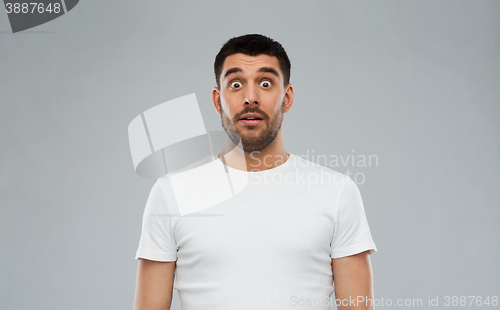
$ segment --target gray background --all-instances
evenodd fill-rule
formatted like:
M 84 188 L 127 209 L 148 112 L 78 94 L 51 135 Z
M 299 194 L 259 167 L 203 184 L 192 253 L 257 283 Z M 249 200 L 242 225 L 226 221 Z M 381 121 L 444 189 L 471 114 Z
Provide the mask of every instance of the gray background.
M 213 60 L 223 43 L 231 37 L 249 33 L 264 33 L 283 44 L 291 60 L 295 99 L 293 109 L 285 115 L 284 127 L 286 151 L 299 155 L 313 149 L 315 154 L 377 154 L 379 166 L 349 169 L 367 176 L 360 188 L 372 233 L 379 250 L 372 258 L 376 298 L 423 298 L 425 307 L 429 296 L 443 302 L 444 296 L 500 296 L 499 208 L 500 194 L 499 126 L 500 36 L 500 1 L 196 1 L 86 1 L 81 1 L 71 12 L 50 22 L 18 34 L 11 33 L 6 13 L 0 12 L 0 230 L 0 309 L 132 309 L 137 263 L 134 257 L 139 241 L 143 207 L 154 180 L 141 178 L 133 170 L 126 127 L 133 118 L 154 105 L 195 92 L 208 130 L 221 130 L 220 118 L 211 104 L 210 93 L 214 85 Z M 180 309 L 176 293 L 173 309 Z M 337 167 L 343 173 L 348 167 Z

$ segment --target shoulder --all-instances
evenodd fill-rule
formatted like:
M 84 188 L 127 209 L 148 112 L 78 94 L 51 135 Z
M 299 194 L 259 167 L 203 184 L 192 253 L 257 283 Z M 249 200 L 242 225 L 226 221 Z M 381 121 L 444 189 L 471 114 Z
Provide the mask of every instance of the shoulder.
M 158 178 L 153 187 L 151 191 L 152 198 L 159 204 L 156 206 L 164 212 L 171 213 L 177 213 L 177 203 L 175 197 L 174 190 L 172 186 L 171 178 L 171 173 L 162 176 Z

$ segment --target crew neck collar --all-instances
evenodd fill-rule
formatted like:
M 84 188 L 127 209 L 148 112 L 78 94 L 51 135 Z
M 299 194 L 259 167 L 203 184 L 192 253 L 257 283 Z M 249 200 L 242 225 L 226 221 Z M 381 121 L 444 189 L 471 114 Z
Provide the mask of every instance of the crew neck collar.
M 290 155 L 286 161 L 282 164 L 273 168 L 259 171 L 249 171 L 237 169 L 231 167 L 223 163 L 217 155 L 217 157 L 216 161 L 220 163 L 226 170 L 233 172 L 248 174 L 252 175 L 256 175 L 268 173 L 276 172 L 289 166 L 291 162 L 295 159 L 295 155 L 291 153 L 289 153 Z

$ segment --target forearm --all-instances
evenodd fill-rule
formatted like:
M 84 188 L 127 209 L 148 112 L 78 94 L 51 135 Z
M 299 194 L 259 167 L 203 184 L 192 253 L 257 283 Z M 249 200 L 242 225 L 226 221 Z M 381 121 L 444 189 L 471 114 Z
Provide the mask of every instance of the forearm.
M 332 260 L 332 264 L 334 280 L 336 304 L 339 310 L 374 310 L 373 300 L 374 298 L 373 289 L 373 281 L 372 270 L 368 252 L 364 252 L 355 255 Z
M 137 279 L 134 304 L 133 310 L 170 310 L 171 306 L 173 291 L 173 287 L 175 266 L 175 262 L 159 262 L 140 259 L 138 264 Z

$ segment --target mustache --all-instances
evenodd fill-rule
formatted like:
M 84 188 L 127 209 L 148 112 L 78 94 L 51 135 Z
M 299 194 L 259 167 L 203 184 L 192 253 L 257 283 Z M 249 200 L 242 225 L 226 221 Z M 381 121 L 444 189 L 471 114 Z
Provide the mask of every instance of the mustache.
M 261 115 L 264 120 L 268 119 L 268 115 L 260 109 L 251 108 L 243 111 L 236 116 L 235 117 L 236 120 L 239 120 L 244 114 L 251 113 L 256 113 Z

